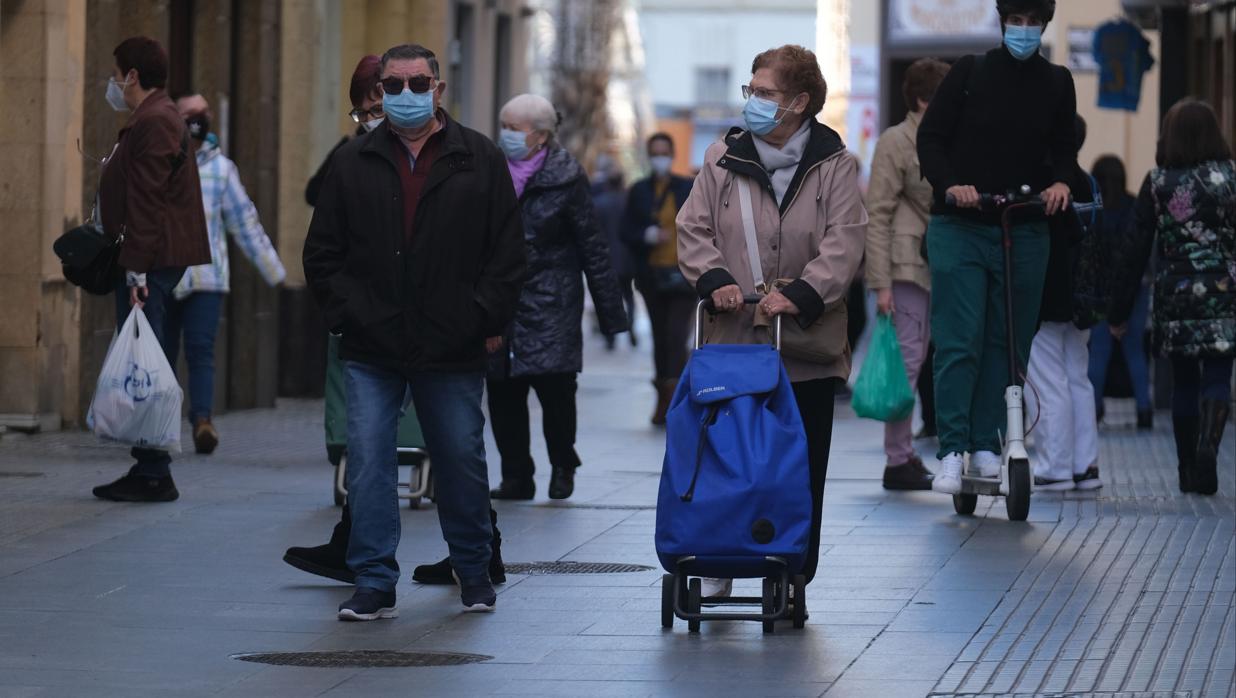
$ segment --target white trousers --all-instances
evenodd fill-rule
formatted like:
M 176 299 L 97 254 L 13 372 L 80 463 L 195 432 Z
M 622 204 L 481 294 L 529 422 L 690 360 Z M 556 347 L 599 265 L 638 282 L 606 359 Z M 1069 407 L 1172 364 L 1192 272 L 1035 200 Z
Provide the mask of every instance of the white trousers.
M 1088 376 L 1088 330 L 1079 330 L 1071 323 L 1043 322 L 1033 341 L 1029 358 L 1028 379 L 1030 386 L 1025 391 L 1028 408 L 1028 423 L 1038 419 L 1035 435 L 1034 475 L 1051 480 L 1067 480 L 1096 464 L 1098 456 L 1098 435 L 1093 388 Z

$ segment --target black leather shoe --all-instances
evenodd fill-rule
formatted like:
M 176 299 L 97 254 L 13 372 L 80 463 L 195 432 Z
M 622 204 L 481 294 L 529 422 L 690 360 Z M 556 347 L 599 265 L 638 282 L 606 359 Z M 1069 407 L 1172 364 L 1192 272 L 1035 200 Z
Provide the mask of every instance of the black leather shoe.
M 340 605 L 338 612 L 338 619 L 344 621 L 368 621 L 398 618 L 395 592 L 384 592 L 366 587 L 358 587 L 351 598 Z
M 534 499 L 536 487 L 535 482 L 531 479 L 524 481 L 516 481 L 504 479 L 499 486 L 490 492 L 491 499 L 504 500 L 529 500 Z
M 155 478 L 131 474 L 126 475 L 108 484 L 95 487 L 92 491 L 95 496 L 101 499 L 124 502 L 170 502 L 178 499 L 179 494 L 170 476 Z
M 417 566 L 413 572 L 413 580 L 421 584 L 438 585 L 455 585 L 454 572 L 448 557 L 434 564 Z M 491 561 L 489 567 L 489 576 L 492 583 L 497 585 L 506 583 L 505 567 L 501 555 L 501 535 L 496 525 L 497 515 L 495 511 L 491 509 L 491 520 L 494 535 L 492 543 Z
M 573 493 L 574 488 L 575 468 L 554 468 L 548 494 L 551 499 L 559 500 L 569 498 Z
M 887 490 L 906 491 L 914 491 L 931 490 L 933 477 L 918 457 L 914 457 L 905 463 L 885 466 L 883 477 L 883 488 Z
M 1182 493 L 1188 493 L 1197 491 L 1193 482 L 1194 465 L 1196 457 L 1200 417 L 1192 416 L 1181 416 L 1173 415 L 1173 430 L 1178 462 L 1178 474 L 1179 488 Z

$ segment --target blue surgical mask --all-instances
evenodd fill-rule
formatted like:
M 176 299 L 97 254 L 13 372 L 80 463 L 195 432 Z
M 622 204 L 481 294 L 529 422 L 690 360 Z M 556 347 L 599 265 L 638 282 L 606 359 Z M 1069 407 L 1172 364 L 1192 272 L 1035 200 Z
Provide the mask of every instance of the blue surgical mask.
M 755 135 L 760 136 L 766 135 L 771 132 L 781 123 L 782 119 L 775 118 L 780 107 L 776 102 L 753 95 L 747 101 L 742 113 L 749 131 Z
M 129 108 L 124 98 L 124 90 L 128 83 L 128 78 L 123 82 L 118 83 L 113 78 L 109 78 L 106 93 L 106 100 L 111 107 L 116 111 L 128 111 Z
M 383 101 L 383 110 L 386 116 L 394 126 L 406 129 L 412 129 L 419 128 L 427 123 L 432 117 L 434 112 L 433 97 L 433 89 L 422 93 L 415 93 L 406 87 L 397 95 L 385 95 Z
M 1020 61 L 1025 61 L 1034 55 L 1040 49 L 1043 28 L 1039 26 L 1007 26 L 1005 30 L 1004 43 L 1013 57 Z
M 517 161 L 526 159 L 530 153 L 530 149 L 527 145 L 527 134 L 521 131 L 502 128 L 500 132 L 498 142 L 499 147 L 505 154 L 509 161 Z

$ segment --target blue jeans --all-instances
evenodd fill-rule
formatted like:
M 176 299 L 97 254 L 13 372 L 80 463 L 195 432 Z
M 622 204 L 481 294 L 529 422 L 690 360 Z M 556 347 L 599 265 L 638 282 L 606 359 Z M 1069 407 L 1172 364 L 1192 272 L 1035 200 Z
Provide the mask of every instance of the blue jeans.
M 148 295 L 144 304 L 144 312 L 164 352 L 168 355 L 167 335 L 165 331 L 165 321 L 169 305 L 175 301 L 172 292 L 186 270 L 182 267 L 158 269 L 147 273 L 147 283 Z M 170 475 L 171 458 L 167 451 L 134 447 L 130 452 L 137 462 L 129 474 L 149 477 L 166 477 Z M 115 297 L 118 329 L 125 323 L 130 311 L 130 292 L 122 277 L 117 286 Z M 169 355 L 169 364 L 175 365 L 174 355 Z
M 1149 310 L 1150 288 L 1144 285 L 1138 292 L 1127 323 L 1127 331 L 1119 343 L 1129 373 L 1138 412 L 1154 409 L 1150 397 L 1147 361 L 1144 346 L 1144 336 Z M 1109 324 L 1105 321 L 1092 328 L 1090 338 L 1089 378 L 1094 388 L 1096 409 L 1101 406 L 1111 358 L 1115 343 L 1111 334 Z
M 182 300 L 172 299 L 169 304 L 164 325 L 166 336 L 165 348 L 171 364 L 174 368 L 179 353 L 180 337 L 183 330 L 185 354 L 189 372 L 189 421 L 194 424 L 198 418 L 210 418 L 213 408 L 214 386 L 214 347 L 222 306 L 226 295 L 220 292 L 194 292 Z
M 1172 356 L 1171 360 L 1173 379 L 1172 414 L 1176 417 L 1197 417 L 1200 413 L 1199 399 L 1225 402 L 1231 399 L 1230 385 L 1233 368 L 1233 358 L 1199 358 Z
M 400 534 L 400 509 L 397 494 L 397 421 L 408 394 L 418 414 L 432 463 L 438 513 L 443 536 L 448 545 L 452 567 L 463 581 L 488 579 L 492 532 L 489 510 L 488 477 L 483 436 L 485 419 L 481 409 L 484 373 L 417 373 L 410 378 L 362 362 L 345 362 L 347 413 L 347 488 L 352 527 L 348 545 L 347 564 L 356 573 L 356 586 L 392 592 L 400 576 L 396 555 Z

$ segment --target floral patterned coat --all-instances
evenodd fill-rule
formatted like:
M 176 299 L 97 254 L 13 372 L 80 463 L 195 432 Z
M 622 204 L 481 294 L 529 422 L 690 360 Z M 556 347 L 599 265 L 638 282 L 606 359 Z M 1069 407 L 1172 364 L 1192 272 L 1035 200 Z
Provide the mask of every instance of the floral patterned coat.
M 1154 279 L 1153 324 L 1157 351 L 1165 356 L 1236 357 L 1236 161 L 1209 161 L 1190 168 L 1153 169 L 1144 181 L 1136 203 L 1136 227 L 1119 274 L 1110 321 L 1115 326 L 1127 321 L 1136 290 L 1153 246 L 1157 254 L 1157 269 Z

